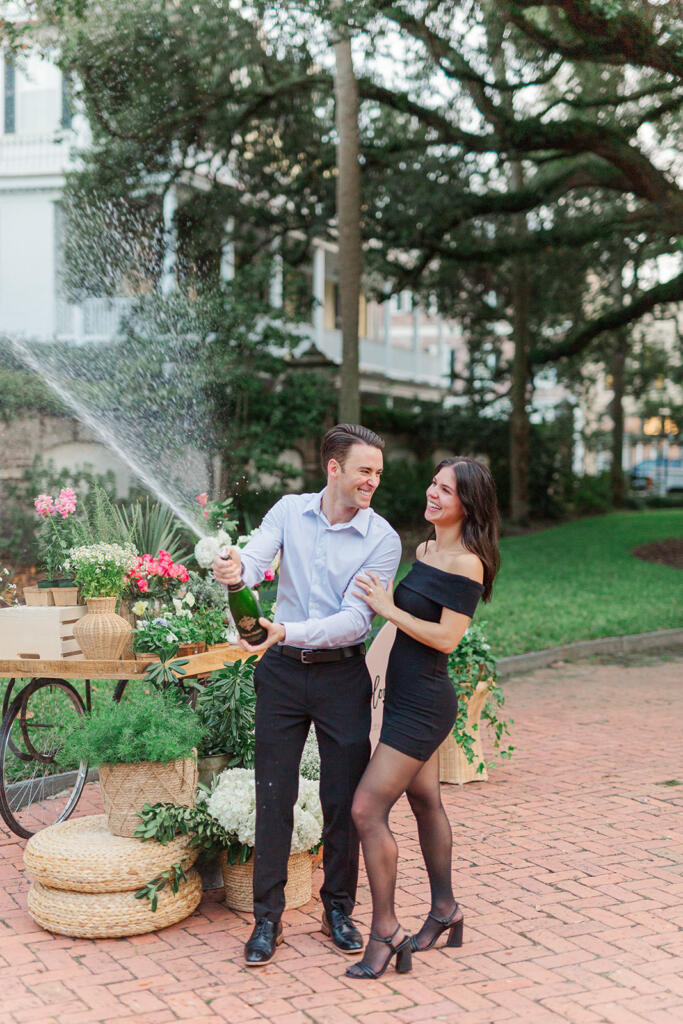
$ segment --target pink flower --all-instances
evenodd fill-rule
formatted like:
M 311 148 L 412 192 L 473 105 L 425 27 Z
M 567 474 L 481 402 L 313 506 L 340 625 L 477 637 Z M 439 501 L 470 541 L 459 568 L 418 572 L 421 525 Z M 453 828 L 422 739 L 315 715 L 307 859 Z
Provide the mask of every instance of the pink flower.
M 55 502 L 55 509 L 65 518 L 74 513 L 76 509 L 77 499 L 76 494 L 72 488 L 61 489 L 59 496 Z
M 207 505 L 208 499 L 208 492 L 204 492 L 196 496 L 196 501 L 203 509 Z
M 149 586 L 148 581 L 145 579 L 138 579 L 138 588 L 141 593 L 147 593 Z
M 210 513 L 208 509 L 204 509 L 204 514 L 206 519 L 208 520 L 210 516 Z
M 53 500 L 51 496 L 47 494 L 39 494 L 34 501 L 34 506 L 37 512 L 43 519 L 51 516 L 55 513 L 55 509 L 53 505 Z
M 264 574 L 264 581 L 270 581 L 274 580 L 275 576 L 274 571 L 269 567 Z

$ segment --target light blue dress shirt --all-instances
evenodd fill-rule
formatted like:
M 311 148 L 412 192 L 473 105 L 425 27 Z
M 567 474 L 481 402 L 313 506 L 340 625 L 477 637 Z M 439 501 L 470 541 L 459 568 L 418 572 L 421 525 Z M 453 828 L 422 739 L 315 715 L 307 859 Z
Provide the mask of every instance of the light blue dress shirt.
M 324 491 L 314 494 L 286 495 L 266 514 L 258 531 L 241 552 L 244 580 L 250 587 L 260 583 L 277 552 L 281 550 L 276 618 L 286 629 L 285 643 L 304 648 L 333 648 L 351 645 L 364 641 L 374 614 L 367 604 L 353 594 L 355 576 L 369 572 L 376 573 L 385 587 L 395 575 L 401 556 L 401 544 L 398 535 L 388 522 L 371 509 L 359 509 L 349 522 L 330 524 L 320 506 Z

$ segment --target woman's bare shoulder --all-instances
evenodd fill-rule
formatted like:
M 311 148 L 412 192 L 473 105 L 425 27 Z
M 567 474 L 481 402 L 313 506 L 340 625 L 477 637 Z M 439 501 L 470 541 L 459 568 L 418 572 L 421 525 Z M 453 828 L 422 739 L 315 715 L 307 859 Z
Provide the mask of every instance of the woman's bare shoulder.
M 429 541 L 426 541 L 419 544 L 416 550 L 416 558 L 421 559 L 425 555 Z
M 472 552 L 465 551 L 459 552 L 448 557 L 447 564 L 442 565 L 446 571 L 468 577 L 476 582 L 483 583 L 484 577 L 484 566 L 479 556 Z

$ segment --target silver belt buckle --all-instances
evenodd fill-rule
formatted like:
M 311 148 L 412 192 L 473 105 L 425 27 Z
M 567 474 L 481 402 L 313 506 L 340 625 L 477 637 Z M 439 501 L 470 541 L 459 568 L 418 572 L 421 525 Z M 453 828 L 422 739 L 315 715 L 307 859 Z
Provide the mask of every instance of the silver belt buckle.
M 310 664 L 314 663 L 313 658 L 307 656 L 315 654 L 313 649 L 301 649 L 301 662 L 304 664 Z

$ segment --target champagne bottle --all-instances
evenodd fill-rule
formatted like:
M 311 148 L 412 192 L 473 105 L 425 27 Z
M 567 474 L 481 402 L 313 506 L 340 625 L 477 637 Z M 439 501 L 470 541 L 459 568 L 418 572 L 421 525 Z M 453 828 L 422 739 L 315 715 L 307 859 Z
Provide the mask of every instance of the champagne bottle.
M 250 644 L 256 646 L 264 642 L 267 638 L 267 630 L 258 622 L 262 614 L 257 597 L 243 581 L 228 585 L 228 599 L 230 611 L 240 637 Z M 227 549 L 223 549 L 219 556 L 226 560 L 231 557 Z

